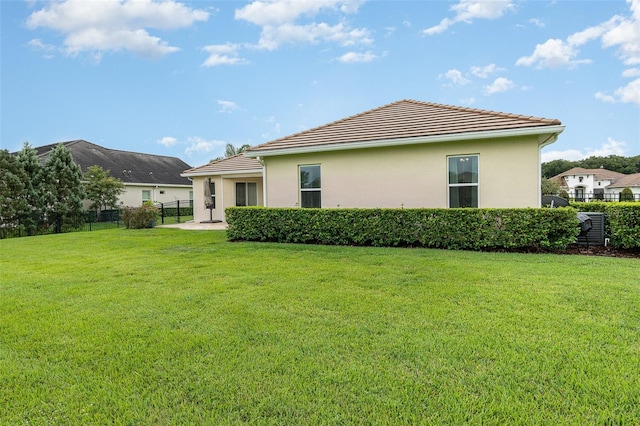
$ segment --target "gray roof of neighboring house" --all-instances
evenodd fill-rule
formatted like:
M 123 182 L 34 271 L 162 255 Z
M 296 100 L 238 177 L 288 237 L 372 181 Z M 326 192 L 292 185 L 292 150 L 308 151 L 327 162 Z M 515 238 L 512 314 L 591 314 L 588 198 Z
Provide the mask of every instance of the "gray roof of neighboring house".
M 183 176 L 192 176 L 217 175 L 231 173 L 241 173 L 262 172 L 262 164 L 256 159 L 245 157 L 242 153 L 234 156 L 225 158 L 197 167 L 192 168 L 183 172 Z
M 401 145 L 404 140 L 420 138 L 425 139 L 448 135 L 460 135 L 460 139 L 482 132 L 517 131 L 543 133 L 548 129 L 550 133 L 560 133 L 563 129 L 559 120 L 496 112 L 492 111 L 407 100 L 401 100 L 321 126 L 249 148 L 247 154 L 253 156 L 259 156 L 267 152 L 272 153 L 300 148 L 332 147 L 336 149 L 349 145 L 377 141 L 396 141 Z
M 636 173 L 634 174 L 625 175 L 606 187 L 610 188 L 614 188 L 635 187 L 640 187 L 640 173 Z
M 82 140 L 76 140 L 65 142 L 61 142 L 70 152 L 74 160 L 81 168 L 84 174 L 89 166 L 96 165 L 110 171 L 111 176 L 121 180 L 126 184 L 179 185 L 191 186 L 191 182 L 187 178 L 180 176 L 181 172 L 190 167 L 187 163 L 176 157 L 140 153 L 110 149 Z M 52 149 L 56 147 L 58 143 L 35 148 L 41 162 L 45 161 Z

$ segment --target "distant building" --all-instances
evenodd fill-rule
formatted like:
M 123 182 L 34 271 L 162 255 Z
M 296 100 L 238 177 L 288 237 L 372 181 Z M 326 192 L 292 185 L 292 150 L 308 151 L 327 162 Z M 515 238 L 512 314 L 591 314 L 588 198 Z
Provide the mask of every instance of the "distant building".
M 150 200 L 154 202 L 165 203 L 180 200 L 189 200 L 193 199 L 192 184 L 190 180 L 180 175 L 183 171 L 191 167 L 179 158 L 173 157 L 109 149 L 83 140 L 76 140 L 65 142 L 61 142 L 70 152 L 74 160 L 81 168 L 84 174 L 89 167 L 95 165 L 110 171 L 110 175 L 122 181 L 125 186 L 125 191 L 119 198 L 119 202 L 125 206 L 139 206 L 145 201 Z M 41 163 L 44 164 L 52 149 L 56 147 L 58 143 L 35 148 Z
M 640 200 L 640 173 L 632 174 L 629 175 L 601 168 L 593 169 L 588 169 L 576 167 L 550 178 L 550 180 L 560 185 L 560 189 L 566 191 L 570 198 L 579 201 L 601 200 L 610 201 L 619 201 L 621 192 L 625 187 L 629 187 L 632 191 L 636 199 Z

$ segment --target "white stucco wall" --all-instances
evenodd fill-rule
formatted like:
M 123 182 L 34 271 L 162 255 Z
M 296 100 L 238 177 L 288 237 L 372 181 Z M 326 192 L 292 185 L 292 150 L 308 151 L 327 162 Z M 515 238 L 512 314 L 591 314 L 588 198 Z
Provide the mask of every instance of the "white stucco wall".
M 536 207 L 540 206 L 539 151 L 538 138 L 528 137 L 429 144 L 279 156 L 267 156 L 263 158 L 266 170 L 266 205 L 273 207 L 293 207 L 299 205 L 298 165 L 321 164 L 322 207 L 389 208 L 448 207 L 448 183 L 447 156 L 474 154 L 479 155 L 479 207 Z
M 163 185 L 125 184 L 125 192 L 119 197 L 119 201 L 125 206 L 137 207 L 141 205 L 143 201 L 142 195 L 144 190 L 150 191 L 152 201 L 160 203 L 166 203 L 178 200 L 182 201 L 190 199 L 191 186 L 161 186 Z

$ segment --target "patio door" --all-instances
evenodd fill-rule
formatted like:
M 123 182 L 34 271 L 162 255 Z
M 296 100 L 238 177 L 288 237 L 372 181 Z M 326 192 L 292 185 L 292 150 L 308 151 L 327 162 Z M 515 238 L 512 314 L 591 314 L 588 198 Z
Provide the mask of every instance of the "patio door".
M 257 206 L 257 184 L 254 182 L 236 182 L 236 206 Z

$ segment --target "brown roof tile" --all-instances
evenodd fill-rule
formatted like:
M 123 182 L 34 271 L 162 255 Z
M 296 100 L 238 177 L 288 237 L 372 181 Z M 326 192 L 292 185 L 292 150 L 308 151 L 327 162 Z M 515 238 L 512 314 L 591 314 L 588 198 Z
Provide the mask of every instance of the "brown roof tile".
M 251 172 L 257 170 L 262 170 L 262 164 L 256 159 L 245 157 L 242 153 L 234 156 L 222 159 L 197 167 L 187 170 L 182 173 L 183 176 L 202 175 L 211 175 L 238 172 Z
M 624 175 L 613 183 L 607 186 L 609 188 L 613 188 L 636 187 L 640 187 L 640 173 L 636 173 L 634 174 Z
M 401 100 L 352 116 L 250 148 L 247 153 L 258 154 L 262 151 L 278 150 L 282 149 L 374 141 L 427 137 L 455 134 L 530 128 L 536 127 L 562 125 L 559 120 L 496 112 L 486 110 L 407 100 Z

